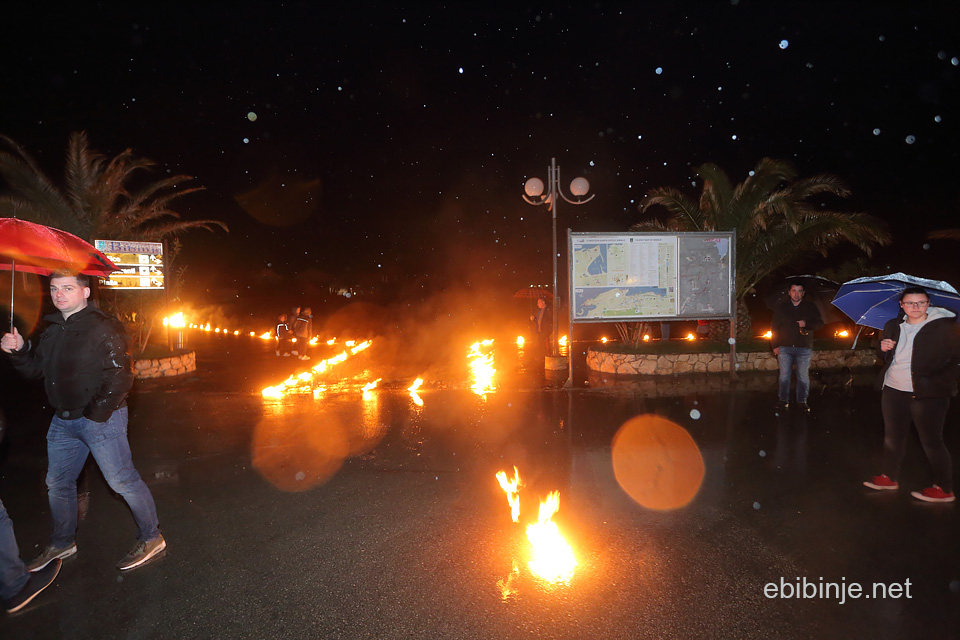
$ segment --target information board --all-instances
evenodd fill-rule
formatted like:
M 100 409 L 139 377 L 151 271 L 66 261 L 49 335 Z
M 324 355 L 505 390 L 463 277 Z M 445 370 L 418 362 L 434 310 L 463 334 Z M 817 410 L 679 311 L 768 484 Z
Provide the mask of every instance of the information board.
M 645 320 L 728 318 L 733 316 L 733 297 L 735 240 L 733 232 L 695 233 L 569 233 L 571 318 L 573 322 L 611 322 Z
M 93 245 L 121 269 L 107 277 L 101 278 L 100 287 L 110 289 L 142 289 L 155 290 L 164 288 L 163 243 L 110 240 L 95 240 Z

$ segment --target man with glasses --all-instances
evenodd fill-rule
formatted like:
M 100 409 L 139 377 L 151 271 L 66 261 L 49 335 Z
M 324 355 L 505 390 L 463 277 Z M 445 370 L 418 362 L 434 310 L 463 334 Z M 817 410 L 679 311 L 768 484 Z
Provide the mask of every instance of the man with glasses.
M 804 300 L 804 287 L 800 284 L 791 284 L 789 291 L 789 299 L 780 301 L 774 309 L 771 346 L 778 359 L 779 369 L 778 396 L 780 409 L 788 408 L 789 404 L 792 370 L 795 365 L 797 374 L 796 395 L 797 408 L 804 412 L 809 412 L 808 400 L 810 385 L 809 370 L 812 353 L 812 334 L 824 324 L 818 308 L 811 302 Z
M 932 469 L 935 482 L 931 487 L 910 493 L 914 498 L 928 502 L 953 502 L 952 461 L 943 439 L 943 429 L 951 397 L 957 393 L 957 378 L 960 371 L 960 337 L 955 313 L 946 309 L 930 306 L 929 294 L 922 287 L 908 287 L 900 294 L 900 304 L 903 314 L 888 321 L 884 327 L 880 344 L 880 354 L 883 361 L 881 405 L 885 428 L 884 449 L 881 474 L 863 483 L 866 487 L 879 491 L 899 489 L 898 479 L 912 420 L 916 427 L 924 450 Z

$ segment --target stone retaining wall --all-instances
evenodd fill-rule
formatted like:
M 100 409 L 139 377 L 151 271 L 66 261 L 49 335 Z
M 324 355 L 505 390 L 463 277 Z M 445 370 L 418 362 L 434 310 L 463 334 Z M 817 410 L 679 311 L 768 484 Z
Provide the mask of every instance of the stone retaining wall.
M 590 348 L 586 357 L 587 366 L 592 370 L 620 375 L 669 375 L 703 373 L 724 373 L 729 371 L 730 353 L 648 354 L 634 354 L 612 353 Z M 814 351 L 811 361 L 811 369 L 838 369 L 846 366 L 854 369 L 874 366 L 879 361 L 874 350 L 856 350 Z M 777 359 L 772 352 L 737 352 L 736 357 L 736 368 L 737 372 L 756 371 L 778 371 Z
M 176 355 L 163 358 L 151 359 L 139 359 L 134 361 L 134 367 L 135 377 L 139 379 L 170 377 L 196 371 L 196 355 L 193 350 Z

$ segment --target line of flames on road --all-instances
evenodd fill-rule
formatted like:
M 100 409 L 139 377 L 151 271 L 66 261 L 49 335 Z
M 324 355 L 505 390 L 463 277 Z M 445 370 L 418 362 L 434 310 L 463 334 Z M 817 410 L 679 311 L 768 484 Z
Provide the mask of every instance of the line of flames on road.
M 349 341 L 345 343 L 349 348 L 330 358 L 320 361 L 308 370 L 291 376 L 279 385 L 267 387 L 262 390 L 262 396 L 266 398 L 280 398 L 289 394 L 306 394 L 311 393 L 316 397 L 323 390 L 322 386 L 314 385 L 314 379 L 316 375 L 324 373 L 331 367 L 366 349 L 371 345 L 371 341 L 367 340 L 358 344 L 354 341 Z
M 538 521 L 529 525 L 526 530 L 527 537 L 531 544 L 532 555 L 528 565 L 533 574 L 550 583 L 569 583 L 573 576 L 577 562 L 572 549 L 563 537 L 552 518 L 559 508 L 559 491 L 552 491 L 540 505 L 538 512 Z M 517 467 L 514 467 L 514 478 L 509 480 L 504 470 L 495 474 L 498 482 L 507 495 L 513 521 L 519 523 L 519 490 L 522 485 Z M 515 563 L 513 569 L 506 581 L 500 581 L 499 586 L 504 600 L 514 594 L 513 580 L 519 572 Z

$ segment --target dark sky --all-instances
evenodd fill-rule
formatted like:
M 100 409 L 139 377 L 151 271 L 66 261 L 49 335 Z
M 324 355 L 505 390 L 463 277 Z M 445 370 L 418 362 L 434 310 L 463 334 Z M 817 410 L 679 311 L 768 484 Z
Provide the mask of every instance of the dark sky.
M 699 193 L 692 167 L 712 160 L 739 182 L 763 156 L 792 160 L 803 175 L 832 172 L 848 181 L 856 194 L 848 206 L 887 218 L 899 233 L 894 252 L 951 255 L 958 243 L 922 248 L 925 231 L 960 224 L 955 220 L 960 106 L 960 3 L 765 2 L 720 0 L 713 2 L 627 3 L 476 3 L 401 6 L 361 3 L 154 3 L 147 8 L 108 3 L 25 3 L 4 9 L 0 130 L 33 153 L 50 173 L 61 177 L 66 140 L 71 131 L 86 130 L 95 148 L 112 155 L 128 147 L 158 163 L 159 171 L 193 175 L 207 190 L 178 204 L 185 218 L 219 218 L 231 225 L 231 233 L 186 235 L 190 284 L 244 289 L 265 270 L 291 283 L 296 273 L 353 280 L 379 276 L 404 287 L 494 280 L 509 288 L 550 280 L 550 219 L 544 207 L 529 207 L 520 198 L 525 179 L 543 174 L 555 155 L 565 186 L 578 174 L 587 177 L 597 198 L 582 207 L 560 206 L 559 228 L 580 231 L 622 231 L 637 219 L 636 202 L 653 186 L 675 186 Z

